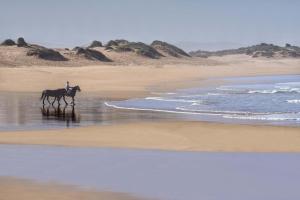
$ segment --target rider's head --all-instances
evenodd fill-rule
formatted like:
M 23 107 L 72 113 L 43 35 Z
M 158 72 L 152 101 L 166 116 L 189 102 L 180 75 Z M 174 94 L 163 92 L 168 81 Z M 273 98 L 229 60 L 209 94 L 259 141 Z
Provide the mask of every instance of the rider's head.
M 67 81 L 67 84 L 69 84 L 69 81 Z

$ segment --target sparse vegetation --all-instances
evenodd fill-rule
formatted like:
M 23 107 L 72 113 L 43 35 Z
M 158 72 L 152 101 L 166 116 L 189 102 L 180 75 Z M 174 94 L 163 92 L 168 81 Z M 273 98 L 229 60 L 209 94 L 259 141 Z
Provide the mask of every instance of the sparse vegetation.
M 3 46 L 12 46 L 17 44 L 11 39 L 7 39 L 5 40 L 0 44 Z
M 89 48 L 102 47 L 103 46 L 101 42 L 100 41 L 96 41 L 96 40 L 92 42 L 88 47 Z
M 190 55 L 181 49 L 171 44 L 161 41 L 160 41 L 157 40 L 152 42 L 151 46 L 157 50 L 161 51 L 166 54 L 175 57 L 181 57 L 185 56 L 186 57 L 190 57 Z
M 76 51 L 76 55 L 81 55 L 88 59 L 93 60 L 103 61 L 106 62 L 111 62 L 111 60 L 105 56 L 105 55 L 98 51 L 87 48 L 77 47 L 76 47 L 72 50 Z
M 287 43 L 285 47 L 281 47 L 276 45 L 264 43 L 261 43 L 261 44 L 235 49 L 217 51 L 211 52 L 213 51 L 202 51 L 200 50 L 189 53 L 193 56 L 200 57 L 221 56 L 239 54 L 245 54 L 254 57 L 264 57 L 268 58 L 277 57 L 300 57 L 300 48 L 292 45 L 288 44 Z
M 52 49 L 49 49 L 41 46 L 35 45 L 30 45 L 29 50 L 27 52 L 27 56 L 35 56 L 42 59 L 54 61 L 66 61 L 67 59 L 58 52 Z

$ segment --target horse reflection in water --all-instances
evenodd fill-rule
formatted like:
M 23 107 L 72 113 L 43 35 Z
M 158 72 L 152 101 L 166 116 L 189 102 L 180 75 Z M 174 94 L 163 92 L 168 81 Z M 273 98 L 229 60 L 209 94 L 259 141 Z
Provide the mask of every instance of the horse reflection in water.
M 46 107 L 43 105 L 42 109 L 41 107 L 41 112 L 43 116 L 43 119 L 48 120 L 64 121 L 66 122 L 66 126 L 69 127 L 70 123 L 80 123 L 80 115 L 76 113 L 75 109 L 75 105 L 69 106 L 69 108 L 66 104 L 62 109 L 60 105 L 57 105 L 57 107 L 50 105 Z

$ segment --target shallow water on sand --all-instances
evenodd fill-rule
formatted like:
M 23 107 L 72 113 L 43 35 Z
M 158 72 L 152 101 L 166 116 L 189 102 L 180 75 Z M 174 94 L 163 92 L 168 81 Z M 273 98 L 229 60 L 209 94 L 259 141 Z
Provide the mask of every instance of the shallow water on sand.
M 268 199 L 275 200 L 291 200 L 300 199 L 300 153 L 222 153 L 188 152 L 159 151 L 100 148 L 75 148 L 40 146 L 0 145 L 0 176 L 9 176 L 32 179 L 40 181 L 52 181 L 67 184 L 77 185 L 85 187 L 135 194 L 146 197 L 167 200 L 197 200 L 201 199 L 218 200 L 222 199 L 239 200 L 264 200 Z
M 60 108 L 56 103 L 54 106 L 48 104 L 43 106 L 39 99 L 41 94 L 37 93 L 22 93 L 0 92 L 0 130 L 21 130 L 44 129 L 51 129 L 71 127 L 76 127 L 89 125 L 122 123 L 126 122 L 147 120 L 147 121 L 174 118 L 167 114 L 163 115 L 151 112 L 128 111 L 112 109 L 104 105 L 105 100 L 96 95 L 79 94 L 76 99 L 76 106 L 66 106 L 61 100 L 61 104 Z
M 119 109 L 153 111 L 169 113 L 175 113 L 182 116 L 187 119 L 210 121 L 238 123 L 253 124 L 268 124 L 277 125 L 300 126 L 300 75 L 288 75 L 286 76 L 263 76 L 223 79 L 224 85 L 220 85 L 216 87 L 204 88 L 196 88 L 179 90 L 174 93 L 168 93 L 157 96 L 148 97 L 140 99 L 133 99 L 122 101 L 107 102 L 107 105 Z

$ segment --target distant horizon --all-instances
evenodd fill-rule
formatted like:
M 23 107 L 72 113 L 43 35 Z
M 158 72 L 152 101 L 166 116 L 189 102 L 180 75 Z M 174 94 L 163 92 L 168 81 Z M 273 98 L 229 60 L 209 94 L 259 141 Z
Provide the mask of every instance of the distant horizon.
M 24 37 L 27 41 L 51 47 L 72 47 L 87 44 L 94 40 L 106 42 L 112 39 L 124 38 L 130 41 L 138 41 L 149 43 L 155 40 L 161 40 L 177 45 L 187 51 L 202 49 L 203 50 L 212 50 L 234 48 L 241 46 L 258 44 L 264 42 L 283 46 L 286 42 L 300 47 L 300 11 L 300 1 L 294 0 L 283 1 L 279 0 L 230 0 L 221 2 L 216 0 L 189 0 L 185 1 L 175 0 L 166 0 L 162 1 L 156 0 L 149 1 L 143 0 L 88 0 L 84 1 L 76 0 L 71 1 L 61 0 L 44 1 L 36 0 L 19 1 L 15 0 L 0 0 L 1 5 L 0 10 L 0 40 L 11 38 Z

